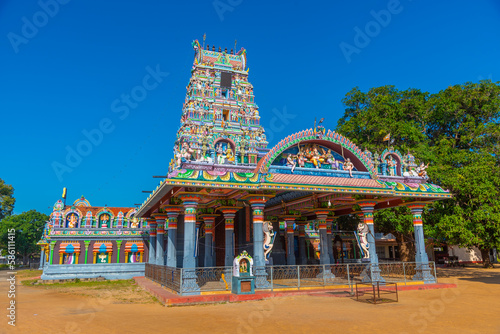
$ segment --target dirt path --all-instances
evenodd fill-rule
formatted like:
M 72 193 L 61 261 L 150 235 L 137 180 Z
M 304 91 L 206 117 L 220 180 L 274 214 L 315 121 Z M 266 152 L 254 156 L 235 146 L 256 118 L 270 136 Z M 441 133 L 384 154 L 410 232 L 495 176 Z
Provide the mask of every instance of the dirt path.
M 456 283 L 459 288 L 453 289 L 401 292 L 399 303 L 380 305 L 370 305 L 343 298 L 311 296 L 301 296 L 240 303 L 167 308 L 157 303 L 141 304 L 115 304 L 112 298 L 96 298 L 59 293 L 51 289 L 17 286 L 17 316 L 15 328 L 9 328 L 5 314 L 1 319 L 0 332 L 5 333 L 216 333 L 406 333 L 500 333 L 500 269 L 488 270 L 467 268 L 442 270 L 442 276 L 457 274 L 461 277 L 440 278 L 440 282 Z M 8 305 L 6 272 L 2 271 L 0 275 L 0 307 L 6 315 Z

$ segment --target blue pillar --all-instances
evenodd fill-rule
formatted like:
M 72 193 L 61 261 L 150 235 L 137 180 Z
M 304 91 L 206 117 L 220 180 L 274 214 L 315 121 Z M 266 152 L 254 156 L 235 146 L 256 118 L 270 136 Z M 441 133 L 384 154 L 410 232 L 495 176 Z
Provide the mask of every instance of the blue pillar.
M 286 224 L 287 248 L 287 265 L 296 265 L 296 261 L 294 247 L 294 226 L 295 218 L 287 217 L 285 219 Z
M 183 201 L 185 210 L 184 225 L 184 243 L 183 260 L 182 281 L 181 294 L 188 295 L 200 294 L 200 289 L 196 282 L 197 277 L 195 268 L 196 268 L 195 246 L 196 238 L 195 232 L 196 226 L 196 210 L 198 203 L 201 199 L 200 195 L 185 193 L 179 196 Z
M 149 261 L 147 261 L 151 264 L 156 264 L 156 220 L 154 219 L 149 219 L 148 223 L 149 227 L 150 238 L 149 241 Z
M 318 222 L 319 226 L 320 244 L 320 264 L 325 266 L 325 271 L 322 270 L 318 276 L 318 277 L 322 278 L 326 278 L 328 280 L 333 280 L 335 277 L 331 271 L 330 264 L 330 256 L 328 239 L 327 228 L 327 218 L 330 211 L 328 210 L 317 209 L 315 212 Z
M 299 259 L 298 264 L 303 265 L 307 264 L 306 248 L 305 231 L 305 226 L 306 226 L 305 222 L 301 222 L 300 224 L 299 222 Z
M 319 226 L 320 246 L 320 264 L 326 264 L 324 265 L 330 264 L 330 257 L 328 249 L 327 226 L 327 221 L 326 223 L 327 216 L 329 212 L 325 211 L 318 210 L 320 211 L 316 211 L 316 215 L 318 222 Z
M 215 217 L 203 217 L 205 225 L 205 244 L 204 265 L 206 267 L 214 267 L 212 251 L 213 249 L 213 226 L 215 219 Z
M 224 212 L 225 224 L 225 267 L 232 267 L 233 261 L 235 256 L 234 251 L 234 224 L 235 212 Z
M 363 282 L 385 282 L 385 280 L 380 274 L 380 269 L 378 263 L 378 257 L 376 252 L 376 248 L 374 227 L 374 223 L 373 218 L 374 208 L 377 202 L 373 201 L 368 201 L 364 202 L 358 203 L 360 206 L 363 213 L 359 215 L 362 220 L 368 227 L 369 231 L 367 236 L 367 240 L 369 245 L 368 249 L 370 262 L 369 267 L 370 270 L 366 270 L 362 275 L 363 279 Z
M 263 244 L 263 223 L 265 202 L 268 200 L 263 195 L 253 196 L 249 198 L 253 212 L 253 249 L 254 271 L 256 278 L 255 288 L 269 288 L 272 286 L 267 279 L 267 273 L 265 269 L 265 262 Z
M 430 269 L 429 264 L 428 256 L 425 249 L 425 242 L 423 230 L 422 213 L 426 203 L 415 202 L 407 204 L 411 211 L 413 216 L 413 221 L 416 253 L 415 257 L 416 267 L 416 273 L 413 279 L 416 280 L 422 280 L 426 283 L 434 283 L 436 282 L 435 278 L 432 274 Z
M 168 229 L 167 238 L 168 238 L 167 245 L 167 252 L 166 265 L 170 267 L 177 267 L 177 222 L 178 216 L 182 209 L 181 206 L 175 206 L 166 206 L 163 208 L 168 216 L 167 221 L 167 231 Z
M 329 260 L 329 264 L 334 264 L 335 262 L 333 254 L 333 249 L 332 230 L 332 226 L 333 218 L 328 218 L 326 219 L 327 225 L 327 238 L 328 248 Z
M 156 264 L 159 265 L 165 265 L 164 256 L 164 223 L 160 223 L 162 224 L 157 226 L 157 238 L 156 257 Z

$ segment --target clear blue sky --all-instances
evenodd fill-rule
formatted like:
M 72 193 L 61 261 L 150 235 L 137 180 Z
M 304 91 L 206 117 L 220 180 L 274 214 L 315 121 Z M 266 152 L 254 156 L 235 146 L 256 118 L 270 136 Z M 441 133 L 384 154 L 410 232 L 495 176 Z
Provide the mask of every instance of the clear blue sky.
M 15 187 L 16 214 L 33 208 L 48 213 L 64 187 L 68 187 L 68 203 L 84 194 L 93 205 L 128 206 L 143 202 L 146 197 L 141 190 L 153 190 L 159 182 L 151 175 L 164 175 L 172 155 L 172 146 L 178 126 L 193 59 L 192 40 L 200 39 L 207 33 L 207 44 L 232 48 L 236 39 L 247 51 L 250 74 L 263 125 L 267 128 L 272 145 L 287 135 L 313 125 L 314 117 L 325 117 L 326 128 L 334 128 L 344 110 L 340 99 L 356 85 L 364 90 L 377 86 L 391 84 L 401 89 L 413 87 L 434 93 L 450 85 L 483 79 L 500 80 L 500 6 L 497 1 L 426 1 L 422 0 L 380 1 L 259 1 L 242 0 L 198 1 L 127 1 L 65 0 L 56 8 L 53 0 L 41 0 L 49 14 L 44 14 L 38 1 L 0 0 L 0 92 L 1 132 L 0 177 Z M 146 97 L 140 95 L 143 78 L 159 66 L 158 84 L 150 79 Z M 96 136 L 90 148 L 81 143 L 87 139 L 83 133 L 100 127 L 107 131 L 102 137 Z M 67 165 L 67 147 L 76 150 L 79 144 L 87 155 Z M 128 108 L 120 99 L 133 91 L 142 100 Z M 273 129 L 269 129 L 271 119 L 285 110 L 290 118 L 280 118 Z M 54 163 L 69 166 L 58 177 L 54 169 Z

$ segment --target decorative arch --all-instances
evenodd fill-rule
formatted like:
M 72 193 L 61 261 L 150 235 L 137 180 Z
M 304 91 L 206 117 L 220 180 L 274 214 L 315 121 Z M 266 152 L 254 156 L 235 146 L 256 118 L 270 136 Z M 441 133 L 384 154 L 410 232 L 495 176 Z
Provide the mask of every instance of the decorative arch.
M 236 143 L 231 138 L 227 137 L 228 138 L 218 137 L 213 142 L 213 147 L 214 149 L 218 142 L 222 141 L 226 141 L 230 143 L 232 147 L 233 150 L 237 149 L 236 148 Z
M 113 213 L 106 208 L 102 208 L 104 209 L 99 210 L 96 215 L 96 223 L 98 228 L 111 228 L 114 220 L 114 216 Z
M 396 175 L 401 176 L 402 174 L 402 166 L 404 159 L 401 153 L 397 150 L 395 150 L 391 147 L 392 148 L 386 149 L 382 152 L 381 159 L 381 163 L 385 163 L 387 158 L 390 156 L 395 158 L 397 164 L 396 171 Z
M 276 159 L 287 149 L 303 141 L 314 141 L 318 143 L 332 143 L 343 147 L 347 159 L 348 156 L 358 170 L 367 170 L 373 178 L 377 178 L 377 173 L 371 159 L 363 152 L 351 141 L 345 137 L 335 132 L 330 130 L 324 135 L 315 131 L 312 129 L 307 129 L 288 136 L 282 140 L 277 144 L 262 158 L 258 164 L 257 170 L 262 173 L 266 173 L 273 162 Z
M 81 196 L 81 198 L 74 201 L 73 206 L 78 207 L 89 207 L 91 206 L 88 200 L 83 196 Z
M 117 227 L 119 228 L 123 227 L 124 217 L 124 215 L 122 211 L 120 211 L 117 216 L 117 218 L 116 222 L 117 226 L 113 226 L 113 227 Z
M 91 227 L 92 225 L 92 213 L 91 211 L 87 211 L 85 218 L 85 227 Z
M 62 223 L 64 228 L 77 228 L 81 226 L 82 217 L 83 217 L 81 212 L 78 208 L 73 207 L 68 209 L 64 212 L 64 219 Z
M 127 212 L 125 216 L 123 228 L 127 228 L 131 227 L 132 223 L 134 223 L 134 227 L 138 227 L 139 223 L 139 220 L 136 218 L 134 216 L 137 211 L 137 210 L 135 207 Z M 134 219 L 134 218 L 135 218 L 135 222 Z

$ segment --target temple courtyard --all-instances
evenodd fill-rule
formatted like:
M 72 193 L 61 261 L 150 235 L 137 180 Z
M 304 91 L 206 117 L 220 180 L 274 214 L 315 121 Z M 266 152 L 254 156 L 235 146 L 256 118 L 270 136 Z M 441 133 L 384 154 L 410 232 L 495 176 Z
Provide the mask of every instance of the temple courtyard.
M 0 333 L 167 333 L 257 333 L 261 332 L 290 333 L 357 333 L 361 332 L 380 333 L 500 333 L 500 318 L 497 313 L 500 308 L 500 268 L 486 270 L 479 267 L 460 268 L 438 268 L 438 283 L 454 283 L 458 288 L 405 291 L 400 291 L 398 303 L 374 305 L 358 302 L 349 297 L 338 297 L 324 293 L 276 298 L 257 301 L 176 307 L 166 307 L 132 281 L 114 281 L 104 282 L 29 286 L 18 283 L 16 289 L 17 318 L 15 328 L 8 326 L 5 319 L 0 326 Z M 7 271 L 0 271 L 0 288 L 8 292 Z M 19 271 L 18 279 L 28 279 L 37 272 Z M 1 308 L 5 310 L 8 305 L 7 292 L 1 296 Z

